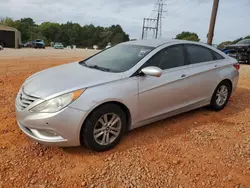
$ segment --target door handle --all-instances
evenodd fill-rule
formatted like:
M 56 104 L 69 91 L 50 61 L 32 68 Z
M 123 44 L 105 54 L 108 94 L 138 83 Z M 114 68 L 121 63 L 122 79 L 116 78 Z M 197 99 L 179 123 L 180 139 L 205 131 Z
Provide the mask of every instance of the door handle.
M 180 77 L 183 78 L 188 77 L 186 76 L 188 75 L 184 74 Z
M 219 65 L 215 65 L 215 68 L 219 67 L 217 66 Z

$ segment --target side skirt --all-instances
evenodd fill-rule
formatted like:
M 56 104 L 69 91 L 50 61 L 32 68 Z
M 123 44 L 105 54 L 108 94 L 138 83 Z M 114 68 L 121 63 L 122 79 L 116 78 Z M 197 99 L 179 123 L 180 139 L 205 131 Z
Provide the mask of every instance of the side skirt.
M 194 104 L 187 107 L 184 107 L 180 109 L 158 116 L 148 119 L 147 119 L 143 121 L 141 121 L 133 125 L 132 125 L 130 130 L 132 130 L 148 124 L 162 120 L 167 118 L 181 114 L 185 112 L 186 112 L 206 106 L 210 104 L 208 101 L 201 101 L 203 102 L 199 102 Z

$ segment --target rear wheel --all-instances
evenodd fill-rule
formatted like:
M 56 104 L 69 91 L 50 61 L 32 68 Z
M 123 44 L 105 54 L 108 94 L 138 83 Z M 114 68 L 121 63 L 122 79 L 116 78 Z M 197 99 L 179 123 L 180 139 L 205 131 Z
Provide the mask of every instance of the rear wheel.
M 92 112 L 86 120 L 81 131 L 80 140 L 81 138 L 81 143 L 83 144 L 90 149 L 100 152 L 102 151 L 106 151 L 114 147 L 118 144 L 121 139 L 124 132 L 125 132 L 126 122 L 126 116 L 124 112 L 118 105 L 112 104 L 107 104 L 102 106 L 101 106 Z
M 232 89 L 230 84 L 229 81 L 222 81 L 217 87 L 214 93 L 210 104 L 213 109 L 217 111 L 222 110 L 226 105 L 228 101 L 231 94 Z

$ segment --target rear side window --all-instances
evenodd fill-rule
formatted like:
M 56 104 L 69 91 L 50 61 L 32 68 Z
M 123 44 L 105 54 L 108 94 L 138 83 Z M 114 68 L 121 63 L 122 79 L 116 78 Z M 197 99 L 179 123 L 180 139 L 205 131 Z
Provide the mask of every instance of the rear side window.
M 208 49 L 204 47 L 196 45 L 185 45 L 187 52 L 188 57 L 189 59 L 189 63 L 192 64 L 201 63 L 211 61 L 215 60 L 214 59 L 212 52 Z
M 175 45 L 166 48 L 160 51 L 152 57 L 149 61 L 145 63 L 144 67 L 149 66 L 156 66 L 164 70 L 177 67 L 184 66 L 185 64 L 184 52 L 183 45 Z
M 225 59 L 223 56 L 218 53 L 214 51 L 212 51 L 214 56 L 214 60 L 218 60 Z

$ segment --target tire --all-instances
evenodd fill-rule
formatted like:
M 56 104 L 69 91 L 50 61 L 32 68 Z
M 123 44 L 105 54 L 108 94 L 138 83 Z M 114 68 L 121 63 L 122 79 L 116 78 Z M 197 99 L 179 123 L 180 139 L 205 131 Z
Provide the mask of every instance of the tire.
M 222 110 L 226 106 L 231 95 L 232 89 L 230 84 L 229 81 L 222 81 L 217 87 L 215 90 L 211 100 L 210 106 L 211 106 L 213 110 L 218 111 Z M 224 92 L 222 92 L 227 94 L 223 96 L 225 97 L 223 97 L 222 98 L 223 94 L 221 94 L 221 100 L 218 99 L 219 92 L 223 90 L 224 87 Z
M 101 106 L 93 111 L 89 116 L 84 123 L 80 134 L 80 138 L 81 144 L 92 150 L 99 152 L 101 152 L 109 150 L 115 147 L 120 141 L 126 129 L 126 116 L 124 112 L 118 105 L 114 104 L 106 104 L 102 106 Z M 108 126 L 103 124 L 104 122 L 109 123 L 113 122 L 117 121 L 116 125 L 111 126 L 113 125 Z M 109 135 L 110 141 L 111 142 L 107 142 L 105 138 L 104 137 L 104 135 Z M 94 129 L 97 133 L 95 134 L 97 138 L 95 138 L 94 133 Z M 104 139 L 105 139 L 106 143 L 102 143 Z M 115 121 L 111 121 L 112 119 L 113 117 Z M 117 130 L 115 131 L 112 129 L 116 128 Z M 105 116 L 107 114 L 106 118 L 107 117 L 105 122 Z M 101 129 L 106 129 L 101 131 L 100 132 Z M 112 133 L 116 133 L 116 135 L 114 134 Z
M 250 51 L 248 55 L 248 60 L 247 64 L 250 65 Z

